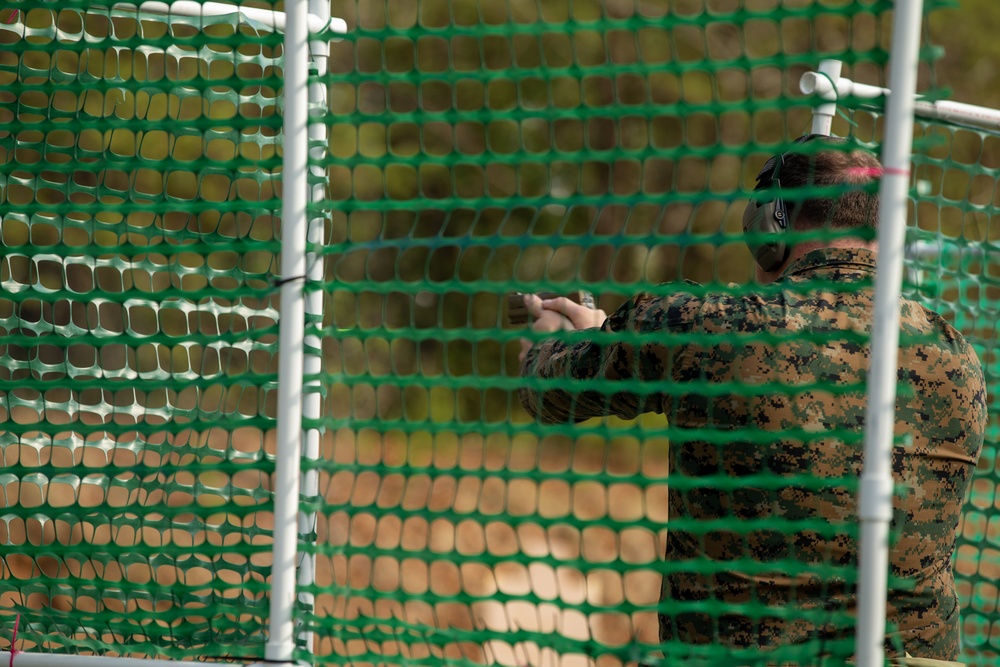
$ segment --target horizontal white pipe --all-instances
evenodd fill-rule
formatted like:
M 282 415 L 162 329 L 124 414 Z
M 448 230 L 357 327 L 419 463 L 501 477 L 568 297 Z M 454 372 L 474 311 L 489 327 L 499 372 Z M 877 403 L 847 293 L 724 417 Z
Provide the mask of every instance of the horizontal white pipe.
M 928 102 L 917 99 L 913 105 L 916 116 L 972 125 L 989 129 L 1000 129 L 1000 111 L 957 102 L 943 101 Z M 891 95 L 890 89 L 855 82 L 844 78 L 838 78 L 835 85 L 831 78 L 816 72 L 807 72 L 800 80 L 800 89 L 803 94 L 811 95 L 815 94 L 822 97 L 835 96 L 851 96 L 864 99 L 870 99 Z
M 958 255 L 975 259 L 983 257 L 986 253 L 981 246 L 966 246 L 947 241 L 941 242 L 919 240 L 907 244 L 906 253 L 908 258 L 921 259 L 935 259 L 941 256 L 953 256 Z M 996 252 L 991 252 L 989 256 L 994 256 Z
M 178 666 L 205 667 L 206 662 L 153 659 L 63 654 L 37 653 L 17 651 L 11 662 L 11 653 L 7 651 L 0 651 L 0 664 L 6 665 L 13 664 L 19 667 L 157 667 Z
M 286 27 L 286 13 L 265 9 L 213 2 L 202 3 L 195 0 L 177 0 L 173 2 L 164 2 L 157 0 L 148 0 L 137 5 L 133 3 L 117 3 L 111 8 L 117 10 L 135 10 L 152 14 L 184 16 L 188 17 L 225 16 L 233 14 L 239 14 L 249 19 L 263 24 L 277 31 L 284 31 Z M 318 33 L 328 29 L 338 33 L 345 33 L 347 29 L 346 21 L 338 18 L 325 19 L 311 13 L 308 17 L 308 28 L 310 32 Z
M 1000 129 L 1000 111 L 956 102 L 938 101 L 933 103 L 917 101 L 915 105 L 915 112 L 918 116 L 971 125 L 988 129 Z

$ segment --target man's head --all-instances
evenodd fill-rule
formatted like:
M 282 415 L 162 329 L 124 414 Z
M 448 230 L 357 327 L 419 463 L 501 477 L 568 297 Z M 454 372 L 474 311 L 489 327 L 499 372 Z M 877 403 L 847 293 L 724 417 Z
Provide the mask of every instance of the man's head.
M 803 230 L 826 228 L 841 230 L 875 228 L 878 220 L 878 194 L 869 186 L 881 178 L 882 168 L 876 157 L 864 149 L 850 147 L 844 139 L 815 135 L 807 135 L 797 140 L 791 151 L 771 157 L 758 175 L 755 195 L 744 212 L 743 225 L 745 233 L 763 235 L 765 239 L 747 240 L 759 268 L 766 272 L 778 272 L 788 259 L 791 250 L 783 236 L 788 229 Z M 824 196 L 810 196 L 802 188 L 822 188 L 827 190 Z

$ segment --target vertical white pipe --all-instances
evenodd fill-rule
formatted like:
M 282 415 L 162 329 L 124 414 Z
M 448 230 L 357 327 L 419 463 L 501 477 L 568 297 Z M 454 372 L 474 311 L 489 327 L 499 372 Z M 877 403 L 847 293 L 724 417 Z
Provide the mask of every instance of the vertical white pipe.
M 892 517 L 893 483 L 892 462 L 899 332 L 899 301 L 903 267 L 905 230 L 910 178 L 914 108 L 923 0 L 897 0 L 894 11 L 889 81 L 892 92 L 887 104 L 882 158 L 884 173 L 880 189 L 879 248 L 876 270 L 874 318 L 871 336 L 870 366 L 864 449 L 864 468 L 860 479 L 859 500 L 860 537 L 856 663 L 860 667 L 882 667 L 885 657 L 884 647 L 889 558 L 889 530 Z
M 328 71 L 329 43 L 323 40 L 310 40 L 310 61 L 312 73 L 321 80 L 310 84 L 308 89 L 310 120 L 308 131 L 310 160 L 321 163 L 327 154 L 327 128 L 322 119 L 327 107 L 326 85 L 322 80 Z M 316 565 L 313 553 L 301 552 L 299 558 L 298 569 L 299 605 L 312 611 L 315 606 L 314 594 L 305 590 L 315 583 Z M 315 377 L 322 372 L 321 338 L 309 333 L 305 339 L 305 375 Z M 322 415 L 322 399 L 319 379 L 308 382 L 303 399 L 303 412 L 306 419 L 319 419 Z M 326 168 L 320 164 L 313 164 L 308 168 L 312 181 L 309 200 L 313 203 L 323 202 L 326 194 Z M 305 311 L 310 327 L 322 322 L 324 299 L 323 292 L 315 289 L 306 296 Z M 325 215 L 314 211 L 308 215 L 308 242 L 310 246 L 322 245 L 325 235 Z M 307 250 L 307 281 L 316 286 L 324 279 L 322 255 L 314 250 Z M 320 458 L 321 439 L 319 429 L 306 429 L 303 455 L 306 460 L 316 461 Z M 302 493 L 305 498 L 313 498 L 319 494 L 319 472 L 312 469 L 303 474 Z M 315 511 L 299 515 L 299 532 L 301 536 L 315 535 L 317 520 Z M 329 0 L 308 0 L 309 12 L 326 23 L 330 17 Z M 313 632 L 301 627 L 298 634 L 301 643 L 312 650 Z
M 283 199 L 281 229 L 281 276 L 279 340 L 279 362 L 276 466 L 274 478 L 274 536 L 270 607 L 269 636 L 265 649 L 265 659 L 270 662 L 290 662 L 294 652 L 293 610 L 296 590 L 296 561 L 302 439 L 302 405 L 304 302 L 303 282 L 306 271 L 307 196 L 308 44 L 308 0 L 286 0 L 286 30 L 284 38 L 284 93 L 282 195 Z
M 821 61 L 818 72 L 827 76 L 834 84 L 828 93 L 825 89 L 822 94 L 823 98 L 828 101 L 819 105 L 813 110 L 811 133 L 827 136 L 831 135 L 833 119 L 837 111 L 838 92 L 836 88 L 836 83 L 840 79 L 842 68 L 842 62 L 837 60 L 828 59 Z

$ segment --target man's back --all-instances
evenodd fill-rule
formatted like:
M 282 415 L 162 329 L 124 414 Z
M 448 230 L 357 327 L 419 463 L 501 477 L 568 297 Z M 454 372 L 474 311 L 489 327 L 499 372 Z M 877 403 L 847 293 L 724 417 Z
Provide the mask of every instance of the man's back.
M 670 516 L 696 519 L 688 531 L 668 528 L 667 558 L 673 565 L 663 580 L 664 613 L 660 616 L 662 640 L 752 647 L 834 640 L 850 633 L 843 613 L 855 611 L 854 582 L 842 578 L 857 560 L 855 483 L 861 468 L 874 256 L 866 250 L 823 249 L 794 261 L 771 291 L 755 296 L 668 297 L 664 301 L 666 331 L 706 334 L 706 342 L 669 347 L 667 368 L 676 387 L 692 386 L 691 392 L 671 391 L 661 397 L 672 426 L 717 434 L 733 431 L 732 438 L 675 439 L 671 447 Z M 905 489 L 895 502 L 891 563 L 894 576 L 905 578 L 910 591 L 890 594 L 888 619 L 898 632 L 890 641 L 921 657 L 954 658 L 958 651 L 958 611 L 951 565 L 957 523 L 982 444 L 985 425 L 985 389 L 980 363 L 966 341 L 943 319 L 916 304 L 902 302 L 897 438 L 893 459 L 894 477 Z M 743 485 L 721 489 L 709 478 L 701 485 L 696 478 L 777 477 L 782 483 L 763 486 L 751 478 Z M 730 383 L 760 390 L 729 393 L 694 388 Z M 719 613 L 699 611 L 706 600 L 723 604 Z
M 605 320 L 598 335 L 571 345 L 554 340 L 522 344 L 523 374 L 556 381 L 521 389 L 522 404 L 541 421 L 564 422 L 611 414 L 629 418 L 651 411 L 666 413 L 671 426 L 669 516 L 660 621 L 666 654 L 704 656 L 704 643 L 748 648 L 748 653 L 791 644 L 809 644 L 758 658 L 777 661 L 828 657 L 843 663 L 853 651 L 858 526 L 856 495 L 862 460 L 876 246 L 871 240 L 878 229 L 880 163 L 872 153 L 844 139 L 807 134 L 764 163 L 743 217 L 744 239 L 755 261 L 758 295 L 708 294 L 692 289 L 662 297 L 643 295 L 630 300 Z M 958 655 L 958 612 L 951 565 L 957 524 L 983 441 L 986 395 L 981 365 L 967 342 L 942 318 L 905 300 L 901 305 L 901 339 L 893 473 L 902 493 L 894 502 L 889 648 L 924 658 L 953 659 Z M 585 309 L 559 299 L 533 302 L 536 332 L 564 329 L 563 314 L 576 329 L 593 327 Z M 797 239 L 790 232 L 837 232 L 815 240 Z

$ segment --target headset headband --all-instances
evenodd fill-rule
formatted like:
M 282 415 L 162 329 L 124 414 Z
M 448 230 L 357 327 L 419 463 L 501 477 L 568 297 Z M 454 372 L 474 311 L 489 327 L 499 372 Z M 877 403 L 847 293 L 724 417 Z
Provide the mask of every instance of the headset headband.
M 781 167 L 784 167 L 784 158 L 795 150 L 789 150 L 770 157 L 757 176 L 757 184 L 755 187 L 755 191 L 769 188 L 773 184 L 780 186 L 779 180 Z M 792 142 L 792 145 L 804 144 L 817 138 L 831 138 L 826 135 L 814 133 L 810 133 L 799 137 Z

